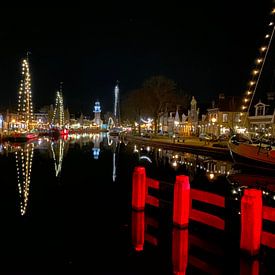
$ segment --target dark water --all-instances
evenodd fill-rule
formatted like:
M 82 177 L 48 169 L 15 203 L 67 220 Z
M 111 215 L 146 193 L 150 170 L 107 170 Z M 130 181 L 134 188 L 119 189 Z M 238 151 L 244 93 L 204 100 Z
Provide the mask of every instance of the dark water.
M 1 167 L 1 185 L 0 200 L 1 222 L 0 249 L 0 272 L 7 274 L 23 274 L 27 272 L 51 274 L 72 274 L 205 274 L 275 274 L 273 263 L 275 249 L 262 244 L 259 257 L 250 258 L 240 253 L 239 245 L 240 233 L 240 200 L 242 193 L 248 182 L 263 189 L 264 204 L 274 207 L 273 177 L 264 175 L 258 175 L 249 180 L 254 171 L 237 171 L 230 159 L 219 160 L 204 156 L 187 153 L 180 153 L 158 148 L 145 147 L 97 135 L 88 136 L 72 136 L 65 140 L 50 140 L 46 138 L 26 144 L 2 144 L 0 161 Z M 224 229 L 219 229 L 207 224 L 191 220 L 188 229 L 179 229 L 172 224 L 172 212 L 173 184 L 178 174 L 190 175 L 191 188 L 225 197 L 225 209 L 199 201 L 193 201 L 193 207 L 214 215 L 224 220 Z M 159 198 L 159 206 L 146 205 L 145 212 L 134 212 L 131 207 L 132 175 L 135 165 L 141 165 L 146 167 L 147 176 L 161 181 L 159 190 L 149 189 L 149 195 Z M 275 234 L 275 223 L 269 221 L 262 224 L 265 230 Z

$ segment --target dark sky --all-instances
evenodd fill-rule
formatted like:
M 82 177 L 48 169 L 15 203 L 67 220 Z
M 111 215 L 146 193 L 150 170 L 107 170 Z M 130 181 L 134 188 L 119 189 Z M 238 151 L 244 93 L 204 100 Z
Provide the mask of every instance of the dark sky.
M 130 90 L 141 86 L 144 79 L 153 75 L 162 74 L 176 81 L 180 87 L 196 97 L 199 102 L 211 101 L 220 92 L 237 95 L 244 92 L 253 62 L 263 41 L 273 0 L 190 1 L 166 1 L 162 4 L 148 1 L 146 5 L 139 1 L 129 1 L 128 5 L 116 3 L 111 5 L 103 0 L 101 7 L 90 2 L 92 6 L 81 6 L 76 1 L 73 6 L 42 6 L 1 8 L 0 21 L 0 56 L 1 106 L 16 106 L 18 88 L 20 77 L 20 63 L 27 51 L 31 51 L 30 62 L 33 84 L 34 109 L 54 102 L 55 93 L 60 81 L 64 81 L 64 99 L 71 112 L 81 111 L 87 114 L 91 113 L 93 104 L 97 98 L 101 101 L 103 111 L 112 110 L 113 98 L 113 91 L 116 80 L 120 81 L 121 97 Z

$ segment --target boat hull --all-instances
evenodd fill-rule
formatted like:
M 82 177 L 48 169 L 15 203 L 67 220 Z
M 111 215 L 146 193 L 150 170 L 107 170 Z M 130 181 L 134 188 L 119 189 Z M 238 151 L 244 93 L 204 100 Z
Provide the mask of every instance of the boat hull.
M 5 139 L 12 142 L 26 142 L 30 140 L 36 139 L 38 136 L 38 134 L 32 133 L 13 133 L 15 134 L 11 134 L 7 136 L 6 137 Z
M 275 170 L 275 150 L 268 146 L 262 146 L 258 144 L 241 143 L 235 142 L 230 140 L 228 144 L 229 149 L 232 157 L 235 162 L 246 166 L 254 167 L 258 169 L 269 169 Z

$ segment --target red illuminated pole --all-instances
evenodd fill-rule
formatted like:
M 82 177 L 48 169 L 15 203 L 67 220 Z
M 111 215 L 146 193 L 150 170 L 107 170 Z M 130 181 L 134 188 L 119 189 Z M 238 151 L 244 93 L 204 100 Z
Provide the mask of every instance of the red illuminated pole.
M 132 242 L 134 247 L 136 251 L 142 251 L 144 246 L 145 232 L 145 215 L 144 211 L 132 211 Z
M 189 218 L 190 198 L 190 191 L 189 176 L 180 175 L 176 177 L 176 181 L 174 187 L 174 191 L 173 212 L 173 224 L 182 228 L 187 227 L 189 222 Z
M 246 256 L 244 260 L 241 256 L 240 263 L 240 270 L 239 274 L 252 275 L 259 275 L 260 273 L 260 264 L 258 259 L 251 258 L 253 259 L 249 260 L 248 260 Z
M 261 240 L 262 222 L 262 191 L 254 189 L 246 189 L 243 196 L 241 200 L 241 237 L 240 248 L 249 255 L 253 256 L 259 253 Z
M 133 209 L 138 210 L 144 210 L 145 208 L 146 188 L 146 172 L 144 167 L 138 166 L 139 167 L 135 167 L 133 174 L 132 181 L 132 205 Z
M 172 237 L 172 254 L 173 274 L 176 275 L 185 275 L 188 261 L 188 229 L 183 229 L 173 228 Z

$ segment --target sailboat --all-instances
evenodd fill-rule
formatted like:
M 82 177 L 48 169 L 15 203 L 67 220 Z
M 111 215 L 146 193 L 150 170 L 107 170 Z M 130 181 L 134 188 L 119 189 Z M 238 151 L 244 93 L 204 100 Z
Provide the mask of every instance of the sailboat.
M 22 73 L 20 85 L 18 95 L 18 110 L 17 108 L 18 114 L 18 128 L 4 137 L 9 141 L 14 142 L 25 142 L 38 137 L 38 134 L 34 130 L 35 124 L 33 114 L 32 98 L 31 89 L 31 76 L 29 68 L 29 63 L 28 52 L 27 54 L 27 58 L 23 59 L 22 64 Z
M 234 161 L 241 164 L 246 165 L 252 166 L 258 169 L 270 169 L 275 170 L 275 145 L 272 140 L 268 140 L 264 134 L 259 138 L 257 140 L 253 140 L 247 136 L 243 134 L 233 134 L 229 141 L 228 145 L 231 155 Z M 252 72 L 252 78 L 249 82 L 249 86 L 244 99 L 244 103 L 241 108 L 246 113 L 241 113 L 243 120 L 244 125 L 248 116 L 249 112 L 260 78 L 270 47 L 274 33 L 275 29 L 275 23 L 274 19 L 275 9 L 274 7 L 271 13 L 272 18 L 269 24 L 269 28 L 268 32 L 265 36 L 265 45 L 260 48 L 260 56 L 256 60 L 256 65 Z
M 52 119 L 51 127 L 49 130 L 49 135 L 57 138 L 68 135 L 69 131 L 65 127 L 64 109 L 63 100 L 62 83 L 61 81 L 59 91 L 57 91 L 56 95 L 56 99 L 54 111 Z

